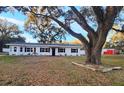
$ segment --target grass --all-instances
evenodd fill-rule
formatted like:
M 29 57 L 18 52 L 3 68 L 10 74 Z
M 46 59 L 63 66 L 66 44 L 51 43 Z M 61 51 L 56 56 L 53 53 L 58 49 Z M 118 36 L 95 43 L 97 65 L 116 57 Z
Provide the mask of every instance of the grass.
M 20 56 L 0 56 L 0 85 L 114 85 L 112 86 L 124 85 L 124 70 L 114 71 L 106 73 L 94 72 L 90 70 L 84 68 L 80 68 L 76 66 L 72 65 L 71 61 L 72 62 L 78 62 L 80 63 L 85 61 L 85 57 L 43 57 L 38 57 L 26 56 L 28 57 Z M 108 65 L 120 66 L 124 67 L 124 62 L 123 60 L 124 56 L 120 56 L 116 55 L 117 56 L 103 56 L 102 59 L 103 65 Z
M 15 62 L 17 57 L 13 56 L 0 56 L 0 62 L 9 63 Z
M 111 85 L 116 86 L 124 86 L 124 82 L 120 82 L 118 83 L 114 83 Z
M 118 56 L 120 55 L 112 56 L 108 56 L 110 55 L 107 56 L 103 56 L 102 59 L 103 63 L 109 65 L 123 66 L 124 68 L 124 61 L 123 60 L 124 56 Z

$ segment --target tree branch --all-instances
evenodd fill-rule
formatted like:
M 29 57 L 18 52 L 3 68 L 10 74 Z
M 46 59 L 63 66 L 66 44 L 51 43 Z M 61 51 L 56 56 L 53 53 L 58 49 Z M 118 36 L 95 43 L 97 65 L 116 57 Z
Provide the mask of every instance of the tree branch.
M 75 14 L 76 14 L 80 21 L 76 21 L 81 25 L 81 27 L 89 33 L 95 33 L 95 31 L 88 25 L 86 20 L 84 16 L 73 6 L 70 6 L 70 7 Z
M 53 17 L 52 19 L 62 27 L 70 34 L 78 39 L 85 44 L 89 45 L 88 44 L 88 42 L 82 34 L 75 33 L 74 31 L 73 31 L 68 27 L 60 21 L 57 19 Z
M 81 34 L 76 33 L 73 31 L 71 30 L 73 29 L 71 29 L 64 24 L 60 21 L 54 17 L 50 14 L 50 16 L 41 14 L 38 14 L 32 11 L 29 11 L 36 15 L 44 16 L 52 19 L 53 20 L 57 23 L 63 28 L 70 34 L 78 39 L 83 43 L 87 45 L 88 45 L 88 42 L 85 37 Z M 50 12 L 49 10 L 48 12 Z
M 88 25 L 86 20 L 84 16 L 73 6 L 70 6 L 72 10 L 77 16 L 79 19 L 76 20 L 76 21 L 84 30 L 88 32 L 89 43 L 91 47 L 92 46 L 96 44 L 94 41 L 96 41 L 97 35 L 95 31 L 93 30 L 95 29 L 93 29 Z
M 124 33 L 124 30 L 121 30 L 114 28 L 111 29 L 114 30 L 114 31 Z
M 122 7 L 120 6 L 114 7 L 116 6 L 108 6 L 106 9 L 105 19 L 104 20 L 102 24 L 101 29 L 99 32 L 99 39 L 98 40 L 95 48 L 101 48 L 105 42 L 106 40 L 107 35 L 110 30 L 112 27 L 115 19 L 118 13 L 121 11 Z
M 94 13 L 95 13 L 98 24 L 102 22 L 103 22 L 104 18 L 104 12 L 101 6 L 92 6 Z
M 112 24 L 113 26 L 113 22 L 117 16 L 117 15 L 121 10 L 123 7 L 121 6 L 108 6 L 106 9 L 105 20 L 104 25 L 108 25 Z M 107 23 L 109 24 L 106 24 Z

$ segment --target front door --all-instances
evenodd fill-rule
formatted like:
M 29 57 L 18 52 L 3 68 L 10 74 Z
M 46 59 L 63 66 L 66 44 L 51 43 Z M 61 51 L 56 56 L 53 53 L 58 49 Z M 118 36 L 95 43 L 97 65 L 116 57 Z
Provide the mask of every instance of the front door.
M 34 54 L 36 54 L 36 48 L 34 48 Z
M 55 56 L 55 48 L 52 48 L 52 56 Z

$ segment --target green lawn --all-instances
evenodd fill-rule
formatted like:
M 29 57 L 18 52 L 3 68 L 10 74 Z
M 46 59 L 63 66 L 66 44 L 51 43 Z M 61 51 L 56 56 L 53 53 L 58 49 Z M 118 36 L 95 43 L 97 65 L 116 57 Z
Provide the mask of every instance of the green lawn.
M 72 65 L 71 61 L 72 62 L 77 62 L 81 63 L 85 61 L 85 57 L 43 57 L 21 56 L 0 56 L 0 85 L 124 85 L 124 70 L 112 71 L 107 73 L 95 72 L 88 69 L 82 68 Z M 117 55 L 115 56 L 103 56 L 102 59 L 103 65 L 114 66 L 122 66 L 124 69 L 124 60 L 123 62 L 124 56 L 121 56 Z
M 13 56 L 0 56 L 0 62 L 9 63 L 15 62 L 17 57 Z

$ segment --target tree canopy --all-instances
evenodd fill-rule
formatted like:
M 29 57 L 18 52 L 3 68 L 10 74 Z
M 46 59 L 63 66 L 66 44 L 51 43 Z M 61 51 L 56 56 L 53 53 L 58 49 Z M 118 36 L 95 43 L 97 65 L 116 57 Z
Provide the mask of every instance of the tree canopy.
M 14 40 L 12 39 L 16 38 L 14 39 L 18 39 L 18 43 L 20 41 L 25 41 L 25 39 L 18 35 L 21 33 L 21 32 L 16 24 L 9 22 L 5 19 L 0 19 L 0 52 L 1 52 L 3 47 L 5 43 L 13 42 Z
M 34 38 L 38 39 L 38 42 L 46 44 L 47 43 L 61 43 L 63 39 L 67 39 L 65 37 L 66 32 L 60 27 L 56 26 L 56 24 L 53 24 L 49 22 L 52 21 L 48 18 L 44 19 L 44 21 L 42 22 L 40 21 L 40 17 L 36 17 L 36 16 L 30 13 L 28 13 L 28 18 L 25 23 L 25 30 L 32 34 Z M 48 21 L 45 21 L 46 20 Z

